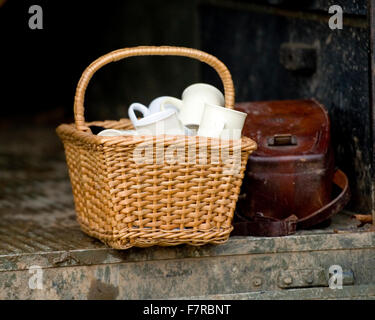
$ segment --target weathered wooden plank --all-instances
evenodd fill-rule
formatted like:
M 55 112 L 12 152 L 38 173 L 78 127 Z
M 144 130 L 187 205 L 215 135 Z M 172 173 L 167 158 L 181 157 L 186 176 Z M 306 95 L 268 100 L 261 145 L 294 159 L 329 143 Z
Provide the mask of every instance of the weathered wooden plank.
M 333 290 L 329 288 L 315 288 L 293 289 L 285 291 L 255 292 L 231 294 L 227 294 L 204 296 L 181 298 L 182 299 L 194 299 L 201 300 L 199 299 L 225 300 L 297 300 L 323 300 L 329 299 L 352 300 L 358 299 L 363 300 L 375 300 L 375 285 L 363 285 L 361 286 L 350 286 L 346 287 L 341 290 Z
M 351 273 L 352 278 L 349 283 L 357 296 L 360 286 L 370 286 L 371 291 L 364 292 L 360 295 L 366 297 L 374 296 L 375 270 L 375 249 L 332 250 L 309 252 L 298 252 L 236 255 L 232 256 L 215 256 L 200 258 L 181 258 L 177 259 L 114 263 L 85 266 L 59 267 L 42 269 L 41 281 L 43 289 L 30 289 L 29 282 L 35 275 L 27 270 L 0 272 L 0 299 L 106 299 L 159 299 L 202 296 L 214 298 L 229 295 L 248 293 L 242 298 L 291 297 L 296 297 L 295 291 L 308 287 L 314 290 L 302 297 L 311 298 L 341 298 L 343 293 L 349 295 L 345 282 L 342 290 L 322 289 L 328 287 L 328 271 L 331 265 L 340 265 L 343 270 Z M 291 279 L 285 280 L 286 273 L 291 274 Z

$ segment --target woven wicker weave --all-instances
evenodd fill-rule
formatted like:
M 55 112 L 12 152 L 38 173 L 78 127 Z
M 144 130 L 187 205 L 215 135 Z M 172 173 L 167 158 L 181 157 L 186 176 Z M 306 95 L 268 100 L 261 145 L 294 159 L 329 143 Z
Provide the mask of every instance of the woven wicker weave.
M 136 47 L 117 50 L 101 57 L 91 64 L 84 72 L 77 87 L 74 106 L 75 124 L 62 124 L 56 130 L 64 144 L 78 220 L 84 232 L 99 239 L 114 248 L 125 249 L 133 246 L 144 247 L 154 245 L 176 245 L 185 243 L 193 245 L 202 245 L 208 243 L 222 243 L 227 240 L 232 229 L 231 223 L 247 161 L 249 155 L 256 147 L 255 142 L 245 137 L 238 141 L 182 136 L 127 136 L 105 137 L 93 135 L 88 126 L 93 125 L 119 129 L 132 129 L 132 123 L 127 119 L 86 123 L 84 117 L 84 96 L 88 83 L 95 72 L 108 63 L 132 56 L 157 55 L 174 55 L 195 58 L 212 66 L 218 73 L 224 84 L 226 107 L 234 108 L 234 90 L 231 76 L 225 65 L 216 58 L 206 53 L 194 49 L 171 47 Z M 234 174 L 225 170 L 229 165 L 218 156 L 218 150 L 228 152 L 230 156 L 237 151 L 240 156 L 240 169 Z M 133 151 L 140 146 L 151 147 L 154 152 L 151 161 L 138 161 Z M 205 158 L 192 161 L 190 157 L 192 150 L 198 155 L 201 150 L 206 150 Z M 183 158 L 169 157 L 171 150 L 182 150 Z M 165 155 L 164 161 L 159 161 L 157 155 Z

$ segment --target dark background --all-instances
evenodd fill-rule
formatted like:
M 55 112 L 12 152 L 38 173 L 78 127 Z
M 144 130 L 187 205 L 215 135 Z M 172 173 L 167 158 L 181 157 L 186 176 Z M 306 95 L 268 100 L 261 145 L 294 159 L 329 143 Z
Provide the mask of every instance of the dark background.
M 194 1 L 107 1 L 103 2 L 85 1 L 20 1 L 8 0 L 0 10 L 0 27 L 2 31 L 1 56 L 0 64 L 2 85 L 1 115 L 12 115 L 16 114 L 33 115 L 57 109 L 68 115 L 72 115 L 72 103 L 76 85 L 82 72 L 93 60 L 113 50 L 124 47 L 143 45 L 175 45 L 192 47 L 196 46 L 196 30 Z M 153 97 L 164 94 L 178 95 L 184 87 L 197 80 L 198 74 L 197 64 L 187 59 L 172 58 L 144 57 L 108 66 L 99 72 L 89 87 L 87 95 L 87 116 L 92 119 L 103 119 L 125 117 L 127 104 L 134 101 L 148 103 Z M 35 3 L 43 8 L 44 30 L 29 30 L 28 23 L 30 16 L 27 9 Z
M 324 104 L 330 112 L 336 164 L 348 174 L 353 194 L 350 209 L 367 214 L 373 212 L 373 164 L 372 75 L 371 71 L 372 51 L 368 10 L 372 1 L 320 0 L 295 1 L 289 0 L 192 0 L 84 1 L 28 1 L 8 0 L 0 9 L 0 80 L 1 84 L 0 107 L 0 125 L 14 128 L 21 123 L 32 126 L 53 126 L 73 120 L 73 100 L 76 85 L 83 70 L 96 58 L 113 50 L 125 47 L 143 45 L 173 45 L 199 48 L 216 56 L 227 65 L 232 74 L 235 85 L 237 101 L 315 98 Z M 152 98 L 162 95 L 179 96 L 184 88 L 193 82 L 204 81 L 221 87 L 218 77 L 212 70 L 196 62 L 180 57 L 138 57 L 106 66 L 95 75 L 88 88 L 85 106 L 87 120 L 116 119 L 127 116 L 127 105 L 136 101 L 147 104 Z M 315 48 L 317 55 L 316 67 L 311 73 L 302 73 L 289 70 L 280 61 L 281 46 L 286 43 L 301 43 Z M 331 4 L 342 5 L 344 12 L 344 30 L 331 30 L 328 26 L 328 9 Z M 44 30 L 30 30 L 28 8 L 35 3 L 43 8 Z

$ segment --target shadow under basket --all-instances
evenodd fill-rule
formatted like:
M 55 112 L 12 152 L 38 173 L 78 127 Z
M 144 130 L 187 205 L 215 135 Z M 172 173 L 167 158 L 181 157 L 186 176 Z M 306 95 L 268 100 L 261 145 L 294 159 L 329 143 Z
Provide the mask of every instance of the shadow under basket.
M 87 85 L 95 71 L 107 63 L 135 55 L 178 55 L 192 57 L 207 63 L 217 70 L 223 81 L 225 91 L 226 107 L 233 108 L 234 102 L 234 93 L 232 80 L 229 72 L 223 64 L 214 57 L 198 50 L 185 48 L 163 47 L 137 47 L 114 51 L 98 59 L 86 69 L 78 85 L 75 100 L 75 124 L 62 124 L 56 130 L 64 145 L 78 220 L 83 231 L 116 249 L 157 245 L 169 246 L 182 244 L 199 245 L 210 243 L 219 244 L 227 241 L 233 228 L 231 223 L 249 155 L 256 147 L 256 142 L 244 136 L 239 140 L 229 140 L 206 138 L 195 136 L 122 136 L 108 137 L 93 135 L 88 126 L 93 125 L 117 129 L 134 129 L 129 119 L 87 123 L 84 120 L 83 98 Z

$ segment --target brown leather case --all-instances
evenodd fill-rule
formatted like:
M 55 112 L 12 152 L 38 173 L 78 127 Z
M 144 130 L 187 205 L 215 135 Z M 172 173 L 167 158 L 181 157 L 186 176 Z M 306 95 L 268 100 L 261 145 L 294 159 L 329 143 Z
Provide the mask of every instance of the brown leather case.
M 296 226 L 306 228 L 313 226 L 327 219 L 345 205 L 349 198 L 349 191 L 345 174 L 334 170 L 334 159 L 330 141 L 330 122 L 328 114 L 325 108 L 315 100 L 288 100 L 284 101 L 271 101 L 238 103 L 234 109 L 248 113 L 242 134 L 255 140 L 259 148 L 250 155 L 240 198 L 237 204 L 237 213 L 241 216 L 239 220 L 251 222 L 252 226 L 244 227 L 254 235 L 277 235 L 290 234 L 295 231 Z M 334 177 L 336 181 L 343 182 L 337 185 L 342 189 L 339 200 L 339 204 L 334 205 L 332 198 L 332 189 Z M 235 225 L 235 235 L 241 227 Z

